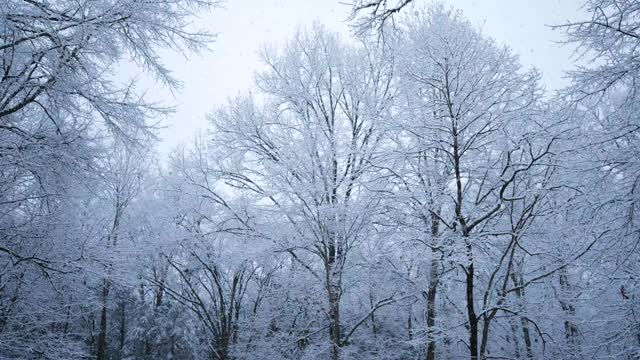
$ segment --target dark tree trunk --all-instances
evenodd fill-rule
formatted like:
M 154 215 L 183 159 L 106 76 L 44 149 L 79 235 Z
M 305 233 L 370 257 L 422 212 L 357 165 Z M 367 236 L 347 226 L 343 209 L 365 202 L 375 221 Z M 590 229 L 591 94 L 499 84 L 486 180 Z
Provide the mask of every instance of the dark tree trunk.
M 110 284 L 108 280 L 104 280 L 102 292 L 102 302 L 100 322 L 100 328 L 98 338 L 97 353 L 96 360 L 106 360 L 106 347 L 107 325 L 107 313 L 108 297 L 110 288 Z
M 375 312 L 371 312 L 370 317 L 371 322 L 372 326 L 372 332 L 375 340 L 376 337 L 377 339 L 377 330 L 375 316 Z M 373 308 L 374 304 L 373 294 L 374 293 L 370 292 L 369 297 L 370 303 L 370 307 Z
M 522 316 L 520 316 L 523 338 L 525 346 L 526 358 L 531 359 L 533 358 L 532 345 L 529 327 L 529 324 L 526 318 Z M 511 274 L 511 278 L 514 285 L 517 289 L 515 293 L 519 301 L 521 302 L 525 301 L 525 292 L 524 288 L 520 288 L 524 283 L 523 279 L 521 274 L 515 272 Z
M 436 315 L 436 298 L 437 290 L 440 278 L 439 269 L 439 262 L 438 260 L 439 254 L 433 246 L 431 252 L 431 269 L 429 286 L 427 294 L 427 317 L 426 321 L 427 325 L 427 360 L 435 360 L 436 354 L 435 325 Z M 432 245 L 437 245 L 435 240 L 439 234 L 439 218 L 434 214 L 431 215 L 431 227 Z
M 577 354 L 578 349 L 578 329 L 573 320 L 575 316 L 575 306 L 568 297 L 571 295 L 571 285 L 569 282 L 568 276 L 566 268 L 560 269 L 559 279 L 561 290 L 561 297 L 559 300 L 566 317 L 564 322 L 565 336 L 568 345 L 573 352 Z
M 331 351 L 331 356 L 332 360 L 339 360 L 340 356 L 341 338 L 340 318 L 339 297 L 337 293 L 338 289 L 331 289 L 329 294 L 330 300 L 330 307 L 329 311 L 330 323 L 330 337 L 332 350 Z
M 510 318 L 509 320 L 511 332 L 511 336 L 507 338 L 507 342 L 513 341 L 515 357 L 516 359 L 520 359 L 521 358 L 520 351 L 520 344 L 519 337 L 517 331 L 517 323 L 515 319 L 514 318 Z
M 407 333 L 409 341 L 412 341 L 413 339 L 413 333 L 412 314 L 412 308 L 410 305 L 409 308 L 407 320 Z
M 478 360 L 478 320 L 475 312 L 474 293 L 474 265 L 472 261 L 471 264 L 467 267 L 466 278 L 466 301 L 469 326 L 469 336 L 470 358 L 472 360 Z M 468 246 L 469 253 L 471 251 L 470 246 Z
M 120 356 L 123 357 L 123 353 L 125 344 L 126 336 L 126 303 L 125 299 L 122 299 L 120 305 L 121 314 L 120 323 L 120 333 L 119 346 Z

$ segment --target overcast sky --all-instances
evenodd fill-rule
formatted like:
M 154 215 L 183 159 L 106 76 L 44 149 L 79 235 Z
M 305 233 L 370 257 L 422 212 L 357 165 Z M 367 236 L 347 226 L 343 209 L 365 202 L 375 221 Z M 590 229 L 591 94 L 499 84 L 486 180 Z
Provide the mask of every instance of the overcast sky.
M 344 3 L 350 0 L 228 0 L 225 7 L 206 14 L 195 21 L 195 25 L 218 34 L 216 42 L 212 44 L 211 51 L 191 56 L 188 60 L 178 54 L 167 52 L 163 59 L 165 63 L 183 83 L 182 89 L 174 94 L 154 87 L 150 90 L 152 98 L 166 101 L 177 106 L 177 112 L 169 117 L 165 124 L 167 128 L 161 131 L 160 155 L 164 156 L 178 144 L 189 141 L 196 131 L 206 126 L 206 114 L 222 104 L 229 98 L 250 89 L 255 71 L 262 67 L 258 54 L 263 44 L 283 42 L 300 27 L 319 21 L 332 30 L 349 36 L 349 28 L 346 20 L 350 8 Z M 448 0 L 448 4 L 462 10 L 465 16 L 482 29 L 485 34 L 510 47 L 518 54 L 524 66 L 535 66 L 543 72 L 545 85 L 548 90 L 557 89 L 565 84 L 562 78 L 563 71 L 571 67 L 571 49 L 557 44 L 562 38 L 560 32 L 551 30 L 547 25 L 559 24 L 582 17 L 579 9 L 581 1 L 576 0 Z M 416 0 L 417 7 L 429 0 Z

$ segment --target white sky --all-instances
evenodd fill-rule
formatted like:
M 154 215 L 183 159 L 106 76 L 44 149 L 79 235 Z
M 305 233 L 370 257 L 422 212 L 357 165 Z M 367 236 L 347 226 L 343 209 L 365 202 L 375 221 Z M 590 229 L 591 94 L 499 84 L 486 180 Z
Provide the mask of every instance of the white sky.
M 182 90 L 174 94 L 152 85 L 150 91 L 152 99 L 161 99 L 177 106 L 177 112 L 170 116 L 160 134 L 162 139 L 158 151 L 163 157 L 178 144 L 188 142 L 195 132 L 206 127 L 205 115 L 224 103 L 227 99 L 250 89 L 255 71 L 262 67 L 258 54 L 263 44 L 283 42 L 299 28 L 308 25 L 317 20 L 332 30 L 349 36 L 349 29 L 346 20 L 349 9 L 344 3 L 350 0 L 227 0 L 226 7 L 204 15 L 195 21 L 196 26 L 217 33 L 218 37 L 211 47 L 212 51 L 190 56 L 188 60 L 177 53 L 165 52 L 162 59 L 175 77 L 183 82 Z M 565 84 L 562 78 L 563 71 L 571 67 L 572 49 L 557 44 L 562 38 L 560 31 L 552 31 L 547 25 L 563 23 L 567 21 L 583 18 L 580 9 L 581 0 L 448 0 L 447 3 L 463 11 L 465 16 L 482 28 L 484 33 L 509 46 L 518 54 L 524 66 L 535 66 L 543 72 L 545 84 L 548 90 L 557 89 Z M 417 7 L 429 0 L 415 0 Z

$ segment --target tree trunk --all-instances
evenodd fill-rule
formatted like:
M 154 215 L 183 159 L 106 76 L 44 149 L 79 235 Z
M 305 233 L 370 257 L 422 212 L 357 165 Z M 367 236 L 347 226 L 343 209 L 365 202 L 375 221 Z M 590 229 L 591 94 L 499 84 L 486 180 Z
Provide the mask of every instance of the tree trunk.
M 100 322 L 100 329 L 98 339 L 98 344 L 96 360 L 106 360 L 106 346 L 107 324 L 107 312 L 108 298 L 110 287 L 109 281 L 105 279 L 103 283 L 102 300 L 102 304 Z
M 480 348 L 480 359 L 485 360 L 487 359 L 486 355 L 488 346 L 488 342 L 490 330 L 490 325 L 494 315 L 496 311 L 492 311 L 490 315 L 484 314 L 482 316 L 483 321 L 481 341 Z
M 466 298 L 467 312 L 469 324 L 469 338 L 470 360 L 478 360 L 478 320 L 475 312 L 474 293 L 474 277 L 475 273 L 474 268 L 471 245 L 467 243 L 467 250 L 469 254 L 470 264 L 466 270 Z
M 332 360 L 339 360 L 340 356 L 341 338 L 340 317 L 339 294 L 336 292 L 340 290 L 335 289 L 334 285 L 331 285 L 329 296 L 329 300 L 330 302 L 329 306 L 330 328 L 330 337 L 332 350 L 331 351 L 331 356 Z
M 520 315 L 520 319 L 522 328 L 523 338 L 525 346 L 526 356 L 527 359 L 531 359 L 533 358 L 531 338 L 530 333 L 528 320 L 521 316 Z M 522 305 L 525 300 L 525 292 L 524 288 L 518 288 L 524 284 L 524 282 L 521 274 L 514 272 L 511 276 L 512 281 L 515 287 L 519 289 L 515 291 L 515 293 L 519 301 Z
M 532 346 L 530 333 L 529 328 L 529 324 L 527 320 L 523 317 L 521 317 L 521 321 L 523 333 L 523 335 L 527 357 L 529 359 L 533 359 Z
M 342 336 L 341 332 L 340 307 L 341 289 L 339 267 L 343 260 L 343 250 L 340 243 L 336 239 L 336 234 L 331 230 L 328 237 L 327 256 L 325 265 L 326 279 L 326 287 L 328 292 L 329 308 L 329 328 L 331 347 L 331 360 L 340 360 L 340 351 Z M 335 201 L 335 188 L 332 197 L 332 201 Z
M 106 352 L 107 320 L 107 312 L 108 298 L 111 284 L 109 280 L 109 275 L 111 272 L 111 263 L 107 267 L 107 277 L 103 280 L 102 303 L 100 326 L 100 331 L 98 341 L 97 360 L 106 360 Z M 120 201 L 120 195 L 118 192 L 116 200 L 115 209 L 116 209 L 111 230 L 107 239 L 107 247 L 116 247 L 118 238 L 118 232 L 121 214 L 124 208 Z
M 518 337 L 519 339 L 517 332 L 517 324 L 516 320 L 512 316 L 509 320 L 511 332 L 511 338 L 513 342 L 514 348 L 515 357 L 516 359 L 520 359 L 521 358 L 520 351 L 520 343 Z M 509 342 L 509 337 L 507 337 L 507 342 Z
M 377 332 L 375 316 L 375 312 L 371 312 L 370 317 L 371 322 L 372 326 L 372 332 L 375 340 L 376 337 L 377 339 Z M 370 307 L 373 308 L 374 304 L 373 296 L 373 292 L 370 291 L 369 296 L 370 303 Z
M 432 260 L 431 268 L 431 272 L 432 270 L 429 287 L 427 295 L 427 343 L 427 360 L 435 360 L 436 346 L 435 338 L 434 334 L 435 330 L 436 308 L 436 294 L 438 278 L 436 273 L 434 276 L 434 271 L 437 270 L 437 265 L 434 266 L 436 260 Z
M 413 339 L 413 333 L 412 314 L 412 307 L 413 306 L 409 305 L 409 308 L 407 320 L 407 333 L 409 341 L 412 341 Z
M 565 327 L 565 337 L 567 341 L 567 344 L 572 352 L 577 355 L 578 353 L 578 329 L 573 320 L 575 316 L 575 307 L 572 302 L 567 298 L 571 296 L 571 286 L 569 282 L 568 275 L 566 268 L 560 269 L 559 280 L 561 289 L 561 293 L 559 301 L 562 309 L 565 314 L 564 329 Z
M 455 211 L 457 222 L 461 227 L 460 231 L 465 242 L 469 264 L 465 269 L 466 274 L 466 303 L 469 326 L 469 338 L 470 360 L 478 360 L 478 320 L 475 312 L 474 291 L 474 279 L 475 273 L 474 266 L 472 245 L 469 240 L 469 236 L 471 229 L 467 225 L 467 220 L 463 214 L 463 190 L 461 170 L 461 164 L 460 166 L 461 157 L 458 140 L 457 118 L 452 110 L 453 104 L 448 100 L 449 113 L 452 121 L 452 130 L 453 144 L 452 148 L 456 186 L 456 192 Z
M 126 302 L 124 298 L 121 300 L 120 307 L 121 311 L 120 326 L 120 333 L 119 346 L 120 356 L 123 357 L 123 353 L 125 344 L 126 336 Z
M 435 330 L 436 310 L 436 297 L 438 284 L 440 280 L 438 254 L 435 248 L 437 244 L 436 240 L 439 234 L 439 218 L 434 214 L 431 215 L 431 233 L 432 239 L 431 258 L 431 269 L 429 286 L 427 294 L 427 317 L 426 321 L 427 325 L 427 360 L 435 360 L 436 352 Z

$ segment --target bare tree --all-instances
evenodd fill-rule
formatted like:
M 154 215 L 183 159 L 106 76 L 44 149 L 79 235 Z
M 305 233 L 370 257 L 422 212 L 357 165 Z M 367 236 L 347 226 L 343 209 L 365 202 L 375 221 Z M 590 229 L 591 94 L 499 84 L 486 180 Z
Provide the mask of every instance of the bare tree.
M 638 135 L 640 130 L 638 99 L 638 79 L 640 72 L 638 57 L 640 6 L 636 1 L 587 0 L 583 7 L 590 15 L 587 19 L 554 26 L 556 30 L 565 32 L 567 44 L 575 46 L 579 57 L 587 64 L 568 73 L 573 81 L 561 94 L 582 135 L 574 144 L 576 151 L 576 176 L 584 179 L 585 198 L 589 205 L 582 206 L 583 222 L 596 225 L 601 241 L 592 255 L 593 261 L 601 264 L 592 276 L 592 289 L 598 289 L 599 299 L 609 299 L 611 312 L 600 316 L 610 320 L 598 326 L 592 325 L 590 334 L 581 333 L 580 338 L 589 338 L 580 346 L 583 353 L 615 354 L 632 358 L 637 355 L 640 348 L 640 332 L 635 323 L 639 309 L 631 299 L 638 299 L 638 292 L 628 289 L 638 289 L 637 249 L 640 244 L 640 221 L 638 215 L 640 172 Z M 580 296 L 581 282 L 569 271 L 559 277 L 562 305 L 567 315 L 566 336 L 571 343 L 578 332 L 574 319 L 580 317 L 579 302 L 586 308 L 599 308 L 594 303 Z M 618 339 L 615 344 L 609 344 L 607 339 Z
M 365 321 L 359 321 L 343 332 L 341 301 L 345 290 L 343 281 L 352 249 L 362 242 L 370 230 L 371 215 L 377 210 L 378 199 L 368 188 L 378 186 L 372 179 L 371 161 L 378 153 L 382 137 L 378 121 L 388 110 L 390 95 L 390 65 L 377 58 L 377 49 L 368 47 L 353 49 L 342 44 L 338 37 L 317 26 L 311 30 L 299 34 L 280 52 L 267 52 L 264 59 L 269 69 L 259 75 L 258 84 L 268 98 L 267 106 L 262 110 L 251 98 L 238 99 L 211 117 L 219 153 L 224 154 L 220 172 L 227 185 L 240 190 L 253 192 L 284 221 L 290 232 L 277 238 L 278 251 L 287 253 L 323 284 L 326 295 L 329 334 L 332 359 L 339 359 L 342 345 L 347 344 L 354 331 Z M 370 308 L 371 313 L 392 300 L 384 298 Z
M 436 194 L 430 196 L 435 203 L 426 207 L 432 223 L 426 227 L 438 231 L 433 221 L 455 234 L 456 251 L 459 255 L 458 265 L 464 270 L 466 307 L 468 326 L 468 343 L 471 359 L 485 358 L 489 321 L 485 312 L 476 311 L 478 303 L 475 296 L 478 291 L 475 251 L 485 252 L 492 227 L 502 215 L 506 205 L 520 198 L 520 194 L 509 196 L 516 183 L 536 169 L 548 155 L 554 139 L 546 139 L 546 143 L 534 143 L 533 133 L 527 131 L 527 121 L 536 113 L 540 98 L 537 72 L 522 72 L 515 58 L 508 49 L 499 47 L 490 39 L 484 37 L 457 13 L 440 5 L 435 5 L 408 21 L 400 68 L 410 107 L 418 108 L 407 121 L 406 137 L 418 139 L 408 153 L 419 161 L 425 157 L 436 163 L 430 167 L 431 172 L 445 177 L 428 190 Z M 485 336 L 479 345 L 479 320 L 485 318 Z M 428 356 L 435 357 L 433 345 L 428 345 Z M 513 246 L 513 238 L 505 253 Z M 424 179 L 429 175 L 418 173 Z
M 414 0 L 354 0 L 349 19 L 354 22 L 354 27 L 358 33 L 363 34 L 373 30 L 383 33 L 386 25 L 389 23 L 395 23 L 394 15 L 398 14 L 406 7 L 411 4 Z
M 83 277 L 95 270 L 93 246 L 101 236 L 102 212 L 96 198 L 106 186 L 100 169 L 116 137 L 119 141 L 142 146 L 152 140 L 156 119 L 150 118 L 167 113 L 169 107 L 151 104 L 135 89 L 136 81 L 120 84 L 113 76 L 122 60 L 131 60 L 165 85 L 175 88 L 179 83 L 160 62 L 158 52 L 161 48 L 170 47 L 185 52 L 204 49 L 212 37 L 204 32 L 188 30 L 189 17 L 198 10 L 216 6 L 216 1 L 75 1 L 7 0 L 0 4 L 0 227 L 0 262 L 4 281 L 30 283 L 30 294 L 9 284 L 4 290 L 12 289 L 10 295 L 3 292 L 0 313 L 6 311 L 4 299 L 16 298 L 15 304 L 25 305 L 21 311 L 22 319 L 12 319 L 0 331 L 0 352 L 9 356 L 23 352 L 22 357 L 47 356 L 51 358 L 77 358 L 83 356 L 82 340 L 72 316 L 83 317 L 93 298 L 82 291 L 93 286 L 93 279 L 87 282 Z M 44 313 L 63 330 L 49 329 L 50 322 L 38 313 Z M 86 305 L 79 314 L 78 299 L 86 300 Z M 37 312 L 38 304 L 48 305 L 49 310 Z M 42 334 L 57 334 L 60 341 Z M 57 294 L 46 301 L 47 294 Z M 33 323 L 24 328 L 19 323 Z M 17 343 L 8 340 L 21 337 Z

